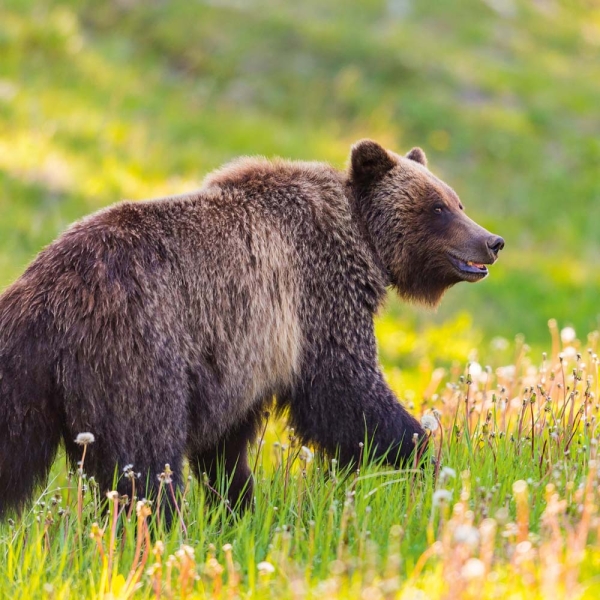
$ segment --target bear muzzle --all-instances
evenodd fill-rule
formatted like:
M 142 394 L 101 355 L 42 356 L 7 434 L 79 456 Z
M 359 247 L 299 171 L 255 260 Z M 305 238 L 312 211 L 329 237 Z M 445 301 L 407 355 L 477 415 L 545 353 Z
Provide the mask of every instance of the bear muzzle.
M 462 281 L 476 282 L 488 276 L 488 266 L 496 262 L 499 253 L 504 247 L 505 243 L 502 237 L 492 234 L 466 217 L 466 234 L 460 237 L 467 240 L 462 248 L 454 248 L 448 252 L 449 262 Z

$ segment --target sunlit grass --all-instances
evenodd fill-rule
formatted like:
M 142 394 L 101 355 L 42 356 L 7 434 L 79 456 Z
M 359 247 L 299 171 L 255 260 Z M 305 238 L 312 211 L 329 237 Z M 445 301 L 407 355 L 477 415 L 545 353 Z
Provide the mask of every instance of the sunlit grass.
M 0 586 L 10 598 L 62 597 L 119 598 L 254 597 L 409 598 L 421 590 L 423 598 L 520 597 L 540 598 L 593 597 L 600 585 L 593 575 L 600 561 L 600 463 L 598 459 L 598 333 L 578 342 L 568 327 L 560 336 L 556 325 L 551 322 L 552 346 L 543 357 L 533 358 L 522 342 L 508 350 L 515 353 L 513 362 L 486 367 L 474 361 L 452 373 L 436 372 L 416 410 L 431 430 L 432 441 L 424 467 L 396 470 L 371 462 L 366 448 L 360 470 L 341 470 L 336 462 L 301 447 L 294 433 L 272 422 L 251 452 L 257 486 L 253 510 L 242 515 L 223 501 L 227 482 L 222 480 L 217 488 L 189 479 L 179 496 L 172 530 L 166 530 L 156 508 L 171 491 L 167 469 L 157 503 L 135 502 L 143 483 L 132 476 L 129 497 L 104 496 L 85 472 L 66 473 L 60 460 L 54 467 L 51 482 L 30 511 L 0 528 Z

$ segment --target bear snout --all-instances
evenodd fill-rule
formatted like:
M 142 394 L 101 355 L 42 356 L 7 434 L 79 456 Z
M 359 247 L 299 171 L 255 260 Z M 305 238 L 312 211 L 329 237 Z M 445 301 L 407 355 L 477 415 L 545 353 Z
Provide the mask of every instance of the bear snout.
M 505 245 L 505 241 L 502 237 L 493 235 L 487 241 L 487 247 L 493 258 L 497 260 L 498 253 L 503 249 Z

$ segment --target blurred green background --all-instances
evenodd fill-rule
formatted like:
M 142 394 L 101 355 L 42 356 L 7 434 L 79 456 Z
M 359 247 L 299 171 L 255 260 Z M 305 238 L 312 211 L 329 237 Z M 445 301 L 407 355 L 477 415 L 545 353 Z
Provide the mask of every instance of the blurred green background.
M 378 326 L 383 360 L 408 371 L 466 358 L 475 346 L 481 354 L 504 352 L 504 341 L 522 332 L 534 347 L 548 343 L 547 319 L 574 326 L 581 337 L 598 326 L 600 277 L 600 8 L 599 0 L 302 0 L 135 0 L 87 1 L 2 0 L 0 7 L 0 287 L 11 283 L 39 250 L 76 218 L 122 198 L 137 199 L 194 190 L 207 172 L 235 156 L 249 154 L 329 161 L 342 169 L 352 141 L 369 136 L 402 153 L 419 144 L 428 154 L 431 169 L 456 189 L 474 220 L 506 238 L 507 246 L 488 279 L 477 285 L 462 284 L 450 291 L 437 314 L 391 301 Z

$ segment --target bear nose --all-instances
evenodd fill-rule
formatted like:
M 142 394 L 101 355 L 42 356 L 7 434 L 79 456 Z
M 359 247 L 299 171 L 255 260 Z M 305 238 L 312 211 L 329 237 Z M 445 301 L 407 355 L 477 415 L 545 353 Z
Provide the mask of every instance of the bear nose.
M 505 244 L 504 239 L 498 236 L 493 236 L 487 240 L 487 245 L 488 247 L 494 255 L 497 255 L 499 251 L 503 249 Z

